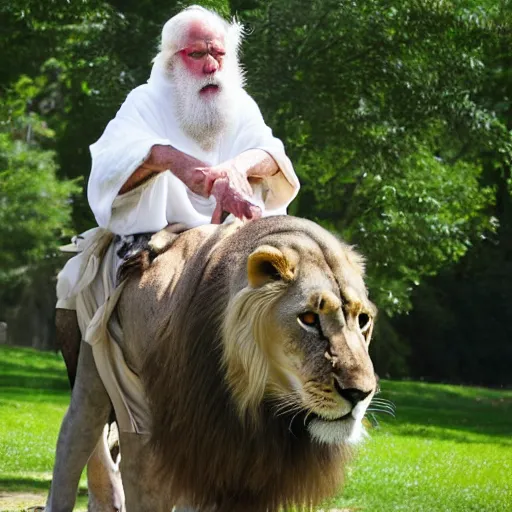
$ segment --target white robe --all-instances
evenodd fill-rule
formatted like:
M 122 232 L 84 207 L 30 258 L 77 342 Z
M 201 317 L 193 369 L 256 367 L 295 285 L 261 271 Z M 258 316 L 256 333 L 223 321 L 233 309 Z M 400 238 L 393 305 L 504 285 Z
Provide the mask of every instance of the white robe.
M 262 206 L 264 216 L 286 212 L 286 208 L 298 192 L 299 184 L 291 163 L 285 154 L 283 145 L 279 139 L 273 137 L 271 129 L 266 125 L 256 103 L 242 88 L 234 91 L 232 99 L 232 123 L 212 150 L 207 152 L 182 131 L 174 114 L 172 89 L 163 74 L 159 65 L 155 63 L 148 83 L 134 89 L 128 96 L 115 117 L 108 125 L 99 140 L 90 147 L 92 158 L 92 168 L 88 188 L 89 203 L 99 226 L 119 235 L 158 231 L 170 223 L 178 222 L 193 227 L 209 223 L 215 207 L 215 198 L 202 198 L 191 191 L 169 171 L 158 174 L 155 178 L 126 194 L 118 195 L 120 189 L 130 176 L 145 160 L 153 145 L 169 145 L 210 165 L 222 163 L 250 149 L 261 149 L 269 153 L 279 166 L 280 172 L 264 181 L 265 193 L 263 202 L 262 190 L 255 189 L 253 201 Z

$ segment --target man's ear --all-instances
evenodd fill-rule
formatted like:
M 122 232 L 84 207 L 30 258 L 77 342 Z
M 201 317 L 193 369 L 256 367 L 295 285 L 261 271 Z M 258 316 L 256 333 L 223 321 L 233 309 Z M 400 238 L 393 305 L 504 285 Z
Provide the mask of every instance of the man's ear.
M 277 248 L 267 245 L 262 245 L 249 255 L 247 263 L 248 282 L 251 287 L 257 288 L 274 281 L 282 281 L 289 282 L 295 277 L 296 265 L 295 258 L 287 257 Z

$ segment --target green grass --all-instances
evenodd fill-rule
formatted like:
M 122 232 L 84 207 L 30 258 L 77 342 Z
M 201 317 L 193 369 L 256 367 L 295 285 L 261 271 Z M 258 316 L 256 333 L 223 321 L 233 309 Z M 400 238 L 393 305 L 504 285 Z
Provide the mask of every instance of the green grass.
M 60 355 L 49 352 L 40 352 L 29 349 L 0 346 L 0 512 L 23 510 L 23 506 L 43 505 L 50 485 L 57 436 L 63 416 L 68 406 L 70 394 L 64 364 Z M 79 499 L 80 509 L 85 510 L 86 505 L 83 497 Z M 21 507 L 14 508 L 20 502 Z
M 394 382 L 384 381 L 382 396 L 393 401 L 397 407 L 396 420 L 381 420 L 379 429 L 372 429 L 370 441 L 360 450 L 359 455 L 349 474 L 349 479 L 342 498 L 336 501 L 336 505 L 365 511 L 452 512 L 512 512 L 512 392 L 412 382 Z
M 379 418 L 380 426 L 372 429 L 370 438 L 359 451 L 358 457 L 350 469 L 344 493 L 331 503 L 331 507 L 368 512 L 512 512 L 512 391 L 496 391 L 487 389 L 408 382 L 382 381 L 382 397 L 392 400 L 397 406 L 397 419 Z M 49 487 L 58 430 L 70 397 L 62 358 L 55 354 L 0 346 L 0 512 L 22 510 L 24 506 L 42 504 Z M 17 509 L 7 497 L 19 497 L 19 493 L 34 493 Z M 85 510 L 85 496 L 80 496 L 78 510 Z

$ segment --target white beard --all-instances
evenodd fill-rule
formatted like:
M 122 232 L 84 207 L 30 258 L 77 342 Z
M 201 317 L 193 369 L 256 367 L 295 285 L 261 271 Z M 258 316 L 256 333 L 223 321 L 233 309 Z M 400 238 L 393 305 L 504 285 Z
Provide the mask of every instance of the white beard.
M 169 77 L 175 94 L 175 113 L 183 131 L 200 145 L 206 152 L 213 149 L 222 135 L 231 126 L 234 116 L 234 104 L 237 91 L 242 87 L 242 74 L 237 65 L 225 63 L 224 69 L 208 77 L 202 78 L 197 78 L 191 75 L 181 62 L 175 60 L 169 73 Z M 220 88 L 216 92 L 200 94 L 202 88 L 210 84 L 216 85 Z

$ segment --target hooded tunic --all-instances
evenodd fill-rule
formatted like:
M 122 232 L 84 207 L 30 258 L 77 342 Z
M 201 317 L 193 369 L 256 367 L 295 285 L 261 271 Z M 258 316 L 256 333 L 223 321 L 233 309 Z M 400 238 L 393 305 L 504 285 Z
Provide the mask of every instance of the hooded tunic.
M 99 140 L 90 146 L 92 158 L 92 169 L 88 186 L 88 200 L 99 226 L 120 235 L 159 231 L 168 224 L 178 222 L 190 228 L 210 223 L 216 202 L 214 197 L 204 198 L 190 191 L 170 170 L 158 174 L 146 183 L 123 195 L 119 195 L 119 190 L 131 175 L 146 159 L 154 145 L 169 145 L 212 166 L 228 160 L 250 149 L 262 149 L 273 157 L 279 168 L 279 173 L 265 179 L 262 185 L 255 185 L 252 201 L 261 206 L 263 215 L 282 214 L 298 192 L 299 184 L 291 163 L 285 154 L 282 142 L 273 136 L 271 129 L 266 125 L 256 103 L 243 88 L 235 88 L 230 99 L 232 121 L 223 133 L 211 151 L 206 151 L 182 130 L 175 113 L 173 86 L 169 83 L 160 65 L 157 61 L 147 83 L 136 88 L 128 96 L 115 117 L 107 126 Z

